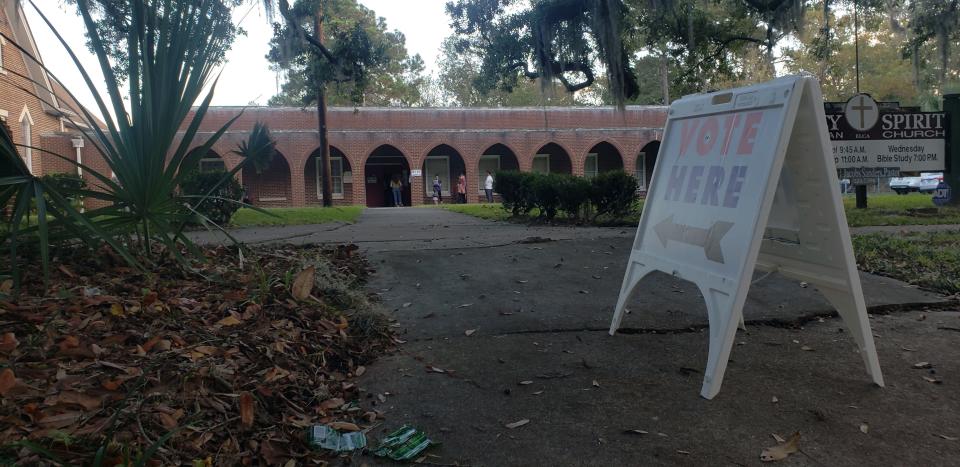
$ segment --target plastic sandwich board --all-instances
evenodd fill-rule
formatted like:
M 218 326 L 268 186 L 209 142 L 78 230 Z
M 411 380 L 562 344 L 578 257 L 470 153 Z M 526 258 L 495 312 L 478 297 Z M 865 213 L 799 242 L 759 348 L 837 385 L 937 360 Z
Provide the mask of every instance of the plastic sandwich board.
M 611 324 L 610 335 L 619 328 L 628 298 L 641 279 L 656 270 L 696 283 L 705 299 L 709 325 L 709 352 L 701 396 L 711 400 L 719 391 L 754 270 L 771 271 L 814 285 L 837 310 L 856 343 L 874 383 L 884 386 L 840 196 L 819 84 L 810 76 L 791 76 L 748 87 L 684 97 L 671 105 L 654 173 Z

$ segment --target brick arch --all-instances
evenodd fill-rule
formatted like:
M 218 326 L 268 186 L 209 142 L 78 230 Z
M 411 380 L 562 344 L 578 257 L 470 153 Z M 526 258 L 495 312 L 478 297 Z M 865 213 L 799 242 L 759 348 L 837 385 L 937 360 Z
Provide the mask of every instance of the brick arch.
M 359 152 L 359 156 L 356 158 L 358 162 L 357 166 L 361 167 L 367 164 L 368 160 L 375 151 L 385 147 L 390 147 L 402 154 L 408 165 L 412 167 L 416 161 L 411 156 L 417 153 L 407 145 L 401 143 L 393 138 L 389 138 L 376 141 L 361 148 Z
M 411 190 L 410 177 L 403 178 L 404 171 L 409 175 L 411 169 L 416 167 L 412 166 L 408 154 L 404 152 L 396 145 L 384 143 L 376 145 L 363 158 L 362 172 L 354 188 L 355 197 L 358 204 L 364 204 L 370 207 L 378 207 L 393 206 L 392 195 L 389 185 L 390 181 L 393 177 L 399 177 L 403 184 L 402 193 L 402 204 L 407 207 L 413 203 L 415 188 Z M 419 182 L 414 181 L 414 187 Z M 358 171 L 362 167 L 357 167 Z
M 246 193 L 254 205 L 260 207 L 283 207 L 295 204 L 292 180 L 291 164 L 282 152 L 277 151 L 269 166 L 258 174 L 255 167 L 251 164 L 246 166 L 242 169 L 242 176 Z
M 321 148 L 318 146 L 307 155 L 302 165 L 302 169 L 304 184 L 304 205 L 318 205 L 323 203 L 321 185 L 318 181 L 317 164 L 316 158 L 320 157 Z M 354 204 L 354 187 L 355 179 L 352 177 L 348 179 L 343 174 L 348 173 L 353 173 L 353 166 L 351 160 L 336 145 L 330 144 L 329 149 L 331 158 L 339 158 L 340 168 L 339 172 L 341 193 L 334 192 L 332 202 L 336 205 Z
M 215 158 L 220 159 L 223 163 L 223 167 L 225 171 L 230 171 L 239 164 L 239 161 L 232 161 L 227 158 L 223 157 L 217 149 L 216 146 L 210 148 L 206 154 L 200 159 L 211 159 Z M 203 145 L 202 144 L 193 147 L 187 151 L 187 158 L 191 157 L 193 154 L 201 149 Z M 203 162 L 197 161 L 201 168 L 204 168 L 205 164 Z
M 432 201 L 432 185 L 435 174 L 427 170 L 427 160 L 432 156 L 448 156 L 448 162 L 446 179 L 440 174 L 443 185 L 444 201 L 456 199 L 459 177 L 461 173 L 465 173 L 467 178 L 467 186 L 473 174 L 462 151 L 458 148 L 448 143 L 441 143 L 435 145 L 421 157 L 420 167 L 423 171 L 422 185 L 413 187 L 415 197 L 418 190 L 423 193 L 424 201 Z
M 588 153 L 595 147 L 600 144 L 605 143 L 609 144 L 614 147 L 619 154 L 623 163 L 625 164 L 629 153 L 625 148 L 624 144 L 617 139 L 619 138 L 609 137 L 593 138 L 588 144 L 583 147 L 583 151 L 579 154 L 581 158 L 585 158 Z M 578 162 L 582 164 L 583 159 Z
M 645 152 L 644 164 L 642 174 L 639 166 L 636 166 L 635 171 L 635 175 L 639 173 L 645 177 L 641 182 L 641 186 L 645 192 L 649 188 L 649 184 L 652 178 L 654 168 L 658 158 L 661 141 L 654 139 L 652 139 L 645 142 L 638 150 L 635 157 L 638 159 L 641 152 Z M 654 152 L 651 156 L 650 152 Z
M 483 147 L 483 152 L 480 153 L 480 156 L 486 155 L 499 145 L 503 147 L 509 152 L 508 157 L 510 158 L 505 165 L 501 160 L 501 170 L 521 170 L 520 159 L 519 154 L 511 145 L 504 142 L 494 142 Z M 479 163 L 479 156 L 477 160 L 478 161 L 474 162 L 475 165 Z
M 568 173 L 572 174 L 576 173 L 575 169 L 573 153 L 567 147 L 553 139 L 548 139 L 542 144 L 536 146 L 534 151 L 530 156 L 531 166 L 532 168 L 532 162 L 536 155 L 549 146 L 554 146 L 560 149 L 566 157 L 566 161 L 563 161 L 559 155 L 551 153 L 550 162 L 550 173 Z
M 588 147 L 582 154 L 582 158 L 579 164 L 586 173 L 586 156 L 597 148 L 602 148 L 597 150 L 598 157 L 597 164 L 597 172 L 600 173 L 613 170 L 623 170 L 627 165 L 623 151 L 618 146 L 614 144 L 608 139 L 601 139 Z M 616 153 L 615 155 L 608 151 L 601 151 L 607 147 Z M 610 159 L 615 156 L 615 160 Z

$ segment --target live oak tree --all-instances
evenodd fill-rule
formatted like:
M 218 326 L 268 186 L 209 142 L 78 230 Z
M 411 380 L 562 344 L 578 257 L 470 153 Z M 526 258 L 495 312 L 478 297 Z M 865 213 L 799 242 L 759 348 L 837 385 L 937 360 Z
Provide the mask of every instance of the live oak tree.
M 362 79 L 353 79 L 353 74 L 336 74 L 334 68 L 325 59 L 317 60 L 308 42 L 289 37 L 289 29 L 277 30 L 267 57 L 274 67 L 284 72 L 286 80 L 281 86 L 281 91 L 270 99 L 269 105 L 307 106 L 316 103 L 318 76 L 326 85 L 326 100 L 329 105 L 401 106 L 418 107 L 431 105 L 429 76 L 425 75 L 424 60 L 417 54 L 410 56 L 405 45 L 405 36 L 399 31 L 389 31 L 383 18 L 377 18 L 374 12 L 358 4 L 353 0 L 330 3 L 330 11 L 324 22 L 324 38 L 326 47 L 336 56 L 343 55 L 339 49 L 370 46 L 368 55 L 358 54 L 347 59 L 366 61 L 366 68 Z
M 458 0 L 447 4 L 447 10 L 452 19 L 452 26 L 459 39 L 456 48 L 459 53 L 471 53 L 480 58 L 482 71 L 477 83 L 484 91 L 497 88 L 506 89 L 514 87 L 523 79 L 533 80 L 539 78 L 546 87 L 553 81 L 559 82 L 570 94 L 586 88 L 595 83 L 598 72 L 605 73 L 619 105 L 638 92 L 635 75 L 629 68 L 628 51 L 623 42 L 627 31 L 624 15 L 626 6 L 618 0 L 562 0 L 536 1 L 529 4 L 514 0 Z M 602 71 L 597 69 L 596 63 L 603 63 L 606 67 Z
M 806 71 L 823 74 L 819 81 L 826 100 L 843 102 L 856 92 L 854 70 L 855 64 L 854 19 L 852 15 L 833 9 L 825 20 L 819 13 L 819 4 L 808 11 L 804 32 L 799 41 L 783 49 L 785 70 L 792 73 Z M 899 101 L 904 105 L 916 105 L 920 103 L 920 93 L 913 83 L 913 71 L 910 57 L 905 55 L 906 37 L 894 27 L 903 17 L 890 22 L 889 13 L 873 10 L 864 10 L 860 16 L 860 43 L 859 48 L 861 75 L 861 91 L 870 93 L 875 99 L 885 101 Z M 822 62 L 824 55 L 820 41 L 826 24 L 830 25 L 829 61 Z
M 112 67 L 118 79 L 126 82 L 129 60 L 129 50 L 127 50 L 125 41 L 134 26 L 131 20 L 132 6 L 130 0 L 87 0 L 84 4 L 95 26 L 95 31 L 103 39 L 103 46 L 110 59 Z M 218 0 L 208 2 L 204 14 L 214 29 L 210 36 L 218 39 L 209 43 L 211 50 L 209 55 L 214 64 L 222 63 L 236 36 L 245 32 L 231 20 L 234 8 L 243 4 L 247 0 Z M 188 2 L 172 1 L 160 4 L 157 8 L 161 15 L 167 7 L 174 13 L 190 7 Z M 76 7 L 78 16 L 82 14 L 77 0 L 66 0 L 68 4 Z M 88 42 L 87 46 L 93 53 L 93 48 L 89 40 L 91 34 L 87 33 Z M 177 17 L 175 13 L 170 17 Z
M 455 107 L 504 107 L 548 105 L 555 106 L 570 106 L 584 103 L 575 98 L 573 94 L 567 93 L 558 85 L 554 84 L 554 89 L 544 93 L 539 79 L 530 80 L 524 79 L 512 84 L 505 82 L 492 87 L 483 80 L 490 78 L 483 74 L 481 61 L 474 54 L 460 53 L 456 49 L 457 37 L 450 36 L 443 43 L 438 64 L 439 74 L 434 84 L 439 95 L 439 104 Z
M 934 86 L 943 93 L 951 82 L 956 86 L 960 77 L 960 61 L 951 58 L 957 55 L 956 50 L 960 50 L 960 0 L 911 0 L 907 8 L 909 15 L 909 23 L 911 38 L 910 50 L 912 55 L 917 87 L 921 87 L 925 84 Z M 935 81 L 925 83 L 921 81 L 921 71 L 924 67 L 935 70 Z
M 780 59 L 779 52 L 786 38 L 796 39 L 804 24 L 804 16 L 813 5 L 819 3 L 830 19 L 830 7 L 848 8 L 853 0 L 834 0 L 825 4 L 811 0 L 534 0 L 530 2 L 515 0 L 457 0 L 448 2 L 447 7 L 458 40 L 457 51 L 475 55 L 482 65 L 479 83 L 485 89 L 513 86 L 522 79 L 541 78 L 556 80 L 570 93 L 583 90 L 601 81 L 607 81 L 605 93 L 616 104 L 640 100 L 641 71 L 648 78 L 655 58 L 660 84 L 661 102 L 668 103 L 670 94 L 682 94 L 775 77 Z M 824 22 L 822 48 L 819 56 L 822 63 L 829 59 L 831 26 Z M 897 0 L 859 0 L 863 7 L 877 9 Z M 650 87 L 648 79 L 644 79 L 643 88 Z
M 275 33 L 269 58 L 279 67 L 295 77 L 284 92 L 299 97 L 302 105 L 316 103 L 321 154 L 323 206 L 332 206 L 332 183 L 326 117 L 328 86 L 333 86 L 334 94 L 361 104 L 379 78 L 389 78 L 388 68 L 406 59 L 402 35 L 386 32 L 386 26 L 370 11 L 353 0 L 262 0 L 270 17 L 276 20 L 273 24 Z M 422 67 L 416 58 L 400 64 L 398 71 L 410 71 Z

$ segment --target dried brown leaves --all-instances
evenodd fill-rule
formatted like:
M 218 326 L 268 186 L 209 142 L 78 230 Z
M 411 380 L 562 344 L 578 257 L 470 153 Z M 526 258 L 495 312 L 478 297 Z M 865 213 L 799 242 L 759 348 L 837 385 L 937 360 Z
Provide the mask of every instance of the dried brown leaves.
M 334 278 L 359 291 L 369 266 L 348 247 L 331 251 L 276 247 L 252 252 L 242 268 L 236 260 L 236 252 L 221 247 L 205 251 L 209 261 L 195 266 L 202 275 L 186 275 L 173 264 L 159 267 L 151 276 L 141 275 L 107 255 L 66 257 L 55 271 L 52 289 L 43 289 L 39 271 L 28 271 L 24 292 L 9 302 L 0 302 L 0 316 L 6 324 L 0 343 L 0 447 L 25 439 L 54 452 L 64 451 L 67 439 L 72 457 L 87 463 L 113 427 L 116 432 L 113 445 L 142 451 L 172 430 L 177 430 L 158 455 L 162 465 L 202 462 L 212 454 L 213 465 L 308 463 L 326 454 L 304 446 L 303 429 L 314 424 L 330 424 L 344 430 L 361 430 L 383 414 L 357 405 L 361 395 L 350 379 L 365 371 L 365 364 L 394 344 L 385 319 L 373 317 L 368 305 L 354 303 L 344 312 L 343 300 L 313 286 L 317 277 Z M 28 450 L 0 454 L 32 456 L 19 461 L 35 465 L 40 459 Z M 284 286 L 283 277 L 291 271 L 296 276 L 289 290 Z

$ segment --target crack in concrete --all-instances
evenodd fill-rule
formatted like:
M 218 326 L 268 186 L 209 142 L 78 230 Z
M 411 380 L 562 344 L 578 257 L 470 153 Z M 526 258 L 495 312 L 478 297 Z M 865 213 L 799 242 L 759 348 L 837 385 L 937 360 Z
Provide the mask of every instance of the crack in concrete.
M 889 305 L 880 305 L 867 307 L 868 314 L 879 316 L 902 314 L 915 311 L 938 312 L 952 312 L 960 308 L 960 300 L 951 299 L 942 302 L 922 303 L 912 303 Z M 790 320 L 776 318 L 749 320 L 745 321 L 745 325 L 749 326 L 779 328 L 784 329 L 795 329 L 822 318 L 836 319 L 840 317 L 835 310 L 817 310 Z M 681 328 L 644 328 L 622 327 L 618 329 L 617 334 L 632 335 L 670 335 L 699 333 L 709 328 L 709 324 L 695 324 Z M 508 336 L 534 334 L 555 334 L 589 332 L 609 332 L 609 327 L 582 327 L 580 328 L 559 328 L 534 330 L 533 329 L 509 331 L 490 334 L 490 336 Z M 460 335 L 408 339 L 408 342 L 426 342 L 438 339 L 457 337 L 466 338 Z

